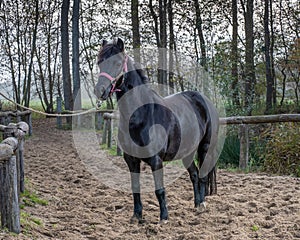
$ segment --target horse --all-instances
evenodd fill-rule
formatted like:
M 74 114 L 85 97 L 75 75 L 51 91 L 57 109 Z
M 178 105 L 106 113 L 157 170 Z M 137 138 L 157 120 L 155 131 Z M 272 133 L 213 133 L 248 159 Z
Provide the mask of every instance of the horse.
M 163 162 L 181 159 L 188 172 L 193 185 L 194 199 L 194 205 L 200 212 L 205 211 L 205 196 L 216 193 L 216 158 L 214 154 L 217 140 L 219 119 L 217 111 L 211 102 L 202 94 L 196 91 L 184 91 L 163 98 L 147 84 L 148 80 L 143 70 L 126 54 L 123 39 L 116 38 L 111 42 L 103 40 L 98 56 L 98 65 L 100 70 L 97 83 L 94 90 L 98 100 L 105 101 L 115 92 L 120 114 L 119 119 L 118 140 L 123 151 L 123 156 L 131 174 L 131 186 L 134 207 L 131 222 L 143 222 L 143 208 L 141 198 L 140 184 L 141 162 L 144 162 L 150 166 L 153 174 L 155 189 L 155 194 L 159 203 L 160 215 L 160 222 L 166 222 L 169 218 L 163 174 Z M 196 154 L 196 160 L 193 159 Z

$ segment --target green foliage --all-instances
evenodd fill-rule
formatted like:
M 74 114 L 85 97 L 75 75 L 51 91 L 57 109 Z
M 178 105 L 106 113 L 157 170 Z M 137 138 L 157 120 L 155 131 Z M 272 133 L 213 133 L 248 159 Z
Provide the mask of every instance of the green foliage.
M 238 130 L 234 126 L 229 128 L 229 133 L 225 140 L 225 142 L 220 156 L 218 162 L 218 168 L 225 168 L 231 171 L 239 171 L 237 168 L 239 167 L 240 147 L 240 142 L 238 134 Z M 245 172 L 260 170 L 263 164 L 264 158 L 261 156 L 264 156 L 266 142 L 265 144 L 265 138 L 261 138 L 255 135 L 254 137 L 250 135 L 249 137 L 250 141 L 249 148 L 249 164 Z M 254 134 L 256 133 L 252 133 L 252 135 Z
M 36 100 L 31 100 L 30 103 L 30 108 L 31 108 L 38 111 L 44 112 L 43 106 L 42 105 L 40 101 Z M 43 115 L 35 112 L 32 112 L 32 117 L 33 121 L 35 119 L 42 119 L 47 117 Z
M 240 145 L 239 140 L 237 134 L 235 134 L 231 133 L 226 137 L 224 145 L 220 156 L 218 162 L 218 167 L 223 168 L 227 168 L 238 167 L 239 165 L 239 159 Z
M 253 132 L 250 137 L 249 156 L 249 163 L 248 167 L 250 171 L 262 170 L 262 168 L 264 164 L 264 156 L 266 149 L 266 139 L 263 137 L 261 137 L 258 130 L 257 130 Z
M 300 177 L 300 129 L 299 123 L 280 123 L 272 126 L 268 131 L 268 139 L 269 139 L 266 145 L 266 151 L 265 156 L 264 169 L 268 172 L 276 174 L 291 175 L 295 176 Z

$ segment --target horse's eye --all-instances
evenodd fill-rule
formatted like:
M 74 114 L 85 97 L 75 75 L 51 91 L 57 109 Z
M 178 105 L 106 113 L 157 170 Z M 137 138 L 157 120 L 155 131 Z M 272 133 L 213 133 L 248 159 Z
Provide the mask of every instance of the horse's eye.
M 118 67 L 121 66 L 121 62 L 119 60 L 115 60 L 112 62 L 114 66 Z

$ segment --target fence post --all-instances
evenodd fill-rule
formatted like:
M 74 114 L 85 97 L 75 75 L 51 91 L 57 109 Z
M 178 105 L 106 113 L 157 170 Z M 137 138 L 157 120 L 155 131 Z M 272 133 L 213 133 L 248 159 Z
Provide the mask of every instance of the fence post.
M 62 110 L 62 101 L 60 97 L 57 97 L 57 113 L 60 114 L 61 114 Z M 56 120 L 57 128 L 60 129 L 62 128 L 62 118 L 61 116 L 57 116 Z
M 247 165 L 248 167 L 249 157 L 249 142 L 248 125 L 246 124 L 241 124 L 240 127 L 239 131 L 240 145 L 240 153 L 239 168 L 242 169 L 246 169 Z
M 16 160 L 17 164 L 18 192 L 24 193 L 24 156 L 23 158 L 25 136 L 29 131 L 30 128 L 26 122 L 20 121 L 22 122 L 16 123 L 18 124 L 11 123 L 7 126 L 4 129 L 4 134 L 5 138 L 12 137 L 14 137 L 18 139 L 18 149 L 16 152 L 16 156 L 17 156 Z
M 16 121 L 17 123 L 21 121 L 21 111 L 18 110 L 16 113 Z
M 117 156 L 122 156 L 122 151 L 118 144 L 117 145 Z
M 108 126 L 107 128 L 108 122 L 107 124 L 107 119 L 104 119 L 104 127 L 102 137 L 102 145 L 105 144 L 106 144 L 107 140 L 107 134 Z
M 25 188 L 25 184 L 24 179 L 25 181 L 24 172 L 24 147 L 25 135 L 29 132 L 30 128 L 27 123 L 23 122 L 19 122 L 17 125 L 18 130 L 16 136 L 14 136 L 18 138 L 18 158 L 19 174 L 20 172 L 19 179 L 19 189 L 21 193 L 24 193 Z
M 28 131 L 29 136 L 32 136 L 32 114 L 31 111 L 28 115 L 28 122 L 27 123 L 29 128 Z
M 20 214 L 17 184 L 17 163 L 16 158 L 13 154 L 18 146 L 18 140 L 12 137 L 9 137 L 3 141 L 0 145 L 0 198 L 1 226 L 4 228 L 8 228 L 9 231 L 17 233 L 20 233 Z
M 8 125 L 11 121 L 11 116 L 8 114 L 6 117 L 5 122 L 6 120 L 5 125 Z
M 112 120 L 113 119 L 109 118 L 107 120 L 107 126 L 108 124 L 107 128 L 107 132 L 108 130 L 107 135 L 108 139 L 107 140 L 107 147 L 110 148 L 111 148 L 112 144 Z
M 96 112 L 96 130 L 101 130 L 102 128 L 102 122 L 103 118 L 102 117 L 102 113 L 100 112 Z

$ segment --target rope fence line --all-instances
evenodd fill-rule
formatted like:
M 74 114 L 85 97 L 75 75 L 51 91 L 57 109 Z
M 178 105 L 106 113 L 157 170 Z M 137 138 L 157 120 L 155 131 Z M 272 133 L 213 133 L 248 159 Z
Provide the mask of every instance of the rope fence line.
M 91 113 L 102 112 L 106 112 L 109 110 L 101 110 L 96 108 L 96 107 L 86 110 L 73 111 L 65 110 L 64 113 L 47 113 L 28 107 L 27 107 L 12 100 L 6 96 L 2 93 L 0 93 L 1 96 L 8 101 L 13 104 L 17 106 L 26 110 L 40 114 L 45 116 L 52 117 L 69 117 L 78 116 Z M 66 112 L 68 113 L 65 113 Z

